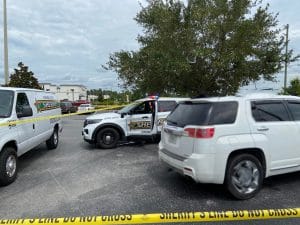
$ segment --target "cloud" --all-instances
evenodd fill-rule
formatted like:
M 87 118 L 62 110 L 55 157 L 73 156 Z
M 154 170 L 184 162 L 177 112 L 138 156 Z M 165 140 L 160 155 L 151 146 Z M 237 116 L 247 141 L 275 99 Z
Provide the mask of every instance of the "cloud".
M 111 71 L 107 72 L 99 68 L 108 61 L 109 54 L 115 51 L 122 49 L 130 50 L 137 49 L 138 45 L 136 41 L 136 36 L 141 30 L 133 19 L 140 8 L 137 0 L 122 0 L 122 3 L 114 0 L 103 0 L 99 1 L 89 0 L 45 0 L 41 1 L 35 0 L 25 0 L 21 1 L 11 1 L 7 2 L 8 18 L 9 58 L 10 68 L 14 68 L 19 61 L 23 61 L 35 74 L 40 81 L 57 83 L 66 82 L 78 82 L 85 85 L 93 87 L 99 87 L 111 85 L 117 87 L 117 75 Z M 3 33 L 2 27 L 0 27 L 0 32 Z M 0 23 L 2 24 L 2 17 L 0 17 Z M 0 9 L 0 13 L 2 16 L 2 9 Z
M 7 1 L 8 17 L 9 59 L 10 70 L 16 67 L 19 61 L 25 62 L 41 82 L 51 82 L 56 84 L 67 83 L 76 83 L 85 85 L 91 88 L 119 89 L 119 81 L 115 72 L 103 70 L 100 66 L 106 64 L 110 53 L 122 50 L 136 50 L 139 46 L 136 40 L 138 34 L 142 33 L 142 28 L 138 26 L 133 19 L 140 9 L 139 1 L 145 4 L 145 0 L 76 0 L 24 0 L 20 1 Z M 279 12 L 280 27 L 290 23 L 290 48 L 294 49 L 296 53 L 300 53 L 300 15 L 298 11 L 300 7 L 300 0 L 289 0 L 288 4 L 281 0 L 268 0 L 271 12 Z M 0 83 L 3 79 L 3 65 L 0 65 Z M 0 36 L 0 43 L 3 43 L 3 35 Z M 3 63 L 3 54 L 0 54 L 0 59 Z M 0 15 L 0 24 L 4 22 Z M 4 32 L 0 25 L 0 34 Z M 293 70 L 297 71 L 297 65 Z M 2 16 L 2 6 L 0 12 Z

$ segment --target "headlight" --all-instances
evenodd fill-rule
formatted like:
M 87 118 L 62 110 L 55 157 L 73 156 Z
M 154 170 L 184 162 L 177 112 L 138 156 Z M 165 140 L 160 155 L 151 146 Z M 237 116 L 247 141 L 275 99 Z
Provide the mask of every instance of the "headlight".
M 88 125 L 89 124 L 94 124 L 99 123 L 103 120 L 101 119 L 93 119 L 89 120 L 85 120 L 84 123 L 84 127 Z

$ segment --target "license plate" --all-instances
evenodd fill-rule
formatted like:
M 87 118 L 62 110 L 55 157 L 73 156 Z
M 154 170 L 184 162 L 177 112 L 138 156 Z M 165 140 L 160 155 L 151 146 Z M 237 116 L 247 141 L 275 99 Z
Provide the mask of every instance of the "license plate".
M 176 144 L 177 138 L 177 137 L 173 135 L 169 135 L 168 142 L 174 144 Z

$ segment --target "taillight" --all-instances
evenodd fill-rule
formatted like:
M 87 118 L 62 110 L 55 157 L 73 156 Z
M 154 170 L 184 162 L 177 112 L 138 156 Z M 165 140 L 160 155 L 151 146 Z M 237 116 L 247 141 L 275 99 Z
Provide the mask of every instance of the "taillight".
M 215 128 L 185 128 L 184 131 L 185 132 L 187 136 L 194 138 L 212 138 L 214 136 Z

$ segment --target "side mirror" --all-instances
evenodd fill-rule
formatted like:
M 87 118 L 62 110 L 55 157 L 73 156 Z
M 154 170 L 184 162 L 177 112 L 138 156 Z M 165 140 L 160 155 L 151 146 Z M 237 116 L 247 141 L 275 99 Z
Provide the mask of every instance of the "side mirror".
M 125 118 L 123 117 L 127 114 L 125 113 L 121 113 L 121 118 Z
M 33 112 L 31 107 L 29 106 L 23 106 L 19 112 L 17 112 L 17 116 L 18 118 L 29 117 L 33 115 Z

